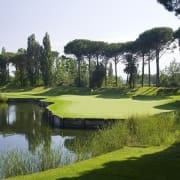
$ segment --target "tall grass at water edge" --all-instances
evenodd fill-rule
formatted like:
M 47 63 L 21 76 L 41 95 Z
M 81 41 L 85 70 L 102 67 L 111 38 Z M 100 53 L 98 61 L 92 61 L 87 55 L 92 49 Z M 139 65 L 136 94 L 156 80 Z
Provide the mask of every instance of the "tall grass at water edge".
M 19 150 L 11 150 L 4 154 L 0 154 L 0 178 L 3 178 L 13 176 L 28 174 L 36 172 L 45 171 L 43 170 L 59 167 L 61 164 L 61 152 L 57 149 L 45 150 L 41 148 L 34 154 L 33 154 L 27 151 Z
M 88 141 L 85 143 L 78 139 L 74 143 L 74 147 L 78 155 L 80 160 L 88 158 L 90 153 L 92 157 L 95 156 L 116 150 L 124 147 L 125 146 L 153 146 L 166 145 L 174 143 L 180 141 L 180 113 L 176 112 L 169 113 L 152 116 L 144 116 L 138 117 L 135 116 L 123 121 L 117 121 L 116 123 L 109 127 L 99 130 L 90 137 Z

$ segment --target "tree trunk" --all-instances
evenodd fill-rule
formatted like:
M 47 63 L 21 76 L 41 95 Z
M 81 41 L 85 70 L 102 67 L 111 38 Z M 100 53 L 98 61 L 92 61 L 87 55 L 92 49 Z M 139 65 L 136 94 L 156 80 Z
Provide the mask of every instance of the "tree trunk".
M 127 73 L 126 85 L 128 85 L 129 81 L 129 75 Z
M 132 74 L 130 72 L 129 81 L 129 88 L 132 88 Z
M 90 89 L 91 76 L 91 63 L 90 65 L 91 58 L 92 57 L 88 56 L 89 66 L 88 68 L 89 72 L 89 87 Z
M 21 74 L 23 74 L 21 70 L 20 75 L 20 79 L 21 85 L 20 85 L 22 89 L 23 85 L 23 75 Z
M 105 87 L 107 87 L 107 63 L 105 63 Z
M 132 86 L 134 90 L 135 86 L 135 78 L 133 76 L 133 83 L 132 81 L 133 85 L 134 86 Z
M 10 75 L 9 68 L 9 63 L 7 63 L 7 80 L 9 83 L 10 76 L 9 73 Z
M 78 87 L 82 86 L 81 85 L 81 60 L 78 56 Z
M 149 54 L 148 63 L 148 80 L 149 88 L 151 85 L 151 71 L 150 60 L 150 56 Z
M 159 87 L 160 83 L 160 80 L 159 73 L 160 75 L 159 70 L 159 50 L 157 47 L 156 52 L 156 87 Z
M 99 55 L 96 55 L 97 62 L 97 66 L 99 66 Z
M 142 64 L 142 78 L 141 85 L 143 88 L 144 84 L 144 52 L 143 54 L 142 57 L 143 55 Z
M 115 62 L 114 60 L 115 64 L 115 78 L 116 88 L 117 86 L 117 57 L 115 55 Z

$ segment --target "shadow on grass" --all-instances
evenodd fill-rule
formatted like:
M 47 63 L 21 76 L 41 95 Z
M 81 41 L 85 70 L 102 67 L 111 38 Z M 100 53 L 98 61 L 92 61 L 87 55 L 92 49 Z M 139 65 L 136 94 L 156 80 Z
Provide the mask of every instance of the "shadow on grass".
M 99 94 L 95 97 L 97 98 L 101 98 L 114 99 L 128 98 L 131 96 L 127 93 L 129 93 L 129 89 L 125 88 L 120 88 L 122 89 L 118 88 L 111 88 L 109 89 L 103 88 L 99 90 L 98 91 L 97 93 Z
M 89 95 L 91 94 L 91 90 L 89 88 L 85 88 L 71 87 L 62 86 L 60 87 L 55 87 L 50 89 L 46 91 L 41 93 L 38 93 L 35 95 L 40 96 L 51 96 L 66 95 Z
M 143 93 L 144 95 L 148 95 L 149 94 L 154 93 L 154 92 L 156 88 L 150 88 L 152 87 L 149 88 L 145 91 Z
M 52 88 L 42 93 L 37 93 L 36 96 L 50 96 L 67 95 L 79 95 L 83 96 L 92 95 L 96 95 L 96 98 L 107 98 L 112 99 L 127 98 L 129 97 L 128 92 L 130 91 L 126 88 L 108 88 L 110 89 L 106 88 L 93 89 L 87 88 L 70 87 L 60 86 L 62 87 L 58 87 Z
M 0 87 L 0 92 L 7 92 L 5 93 L 10 92 L 19 92 L 32 91 L 30 90 L 34 89 L 34 87 L 22 88 L 8 87 L 10 86 L 7 87 L 3 86 L 5 87 Z
M 135 96 L 132 96 L 132 99 L 135 100 L 145 101 L 149 101 L 162 100 L 168 99 L 171 97 L 163 96 L 151 96 L 147 95 L 149 96 L 143 95 L 139 95 Z
M 169 102 L 169 103 L 157 106 L 155 106 L 155 108 L 160 109 L 167 110 L 180 111 L 180 101 L 176 101 L 172 102 Z
M 173 95 L 180 95 L 180 88 L 159 88 L 157 92 L 157 95 L 164 96 L 164 95 L 168 96 Z
M 170 147 L 160 152 L 139 157 L 132 157 L 126 160 L 122 161 L 114 161 L 107 163 L 103 164 L 103 167 L 100 169 L 96 169 L 88 171 L 86 171 L 78 176 L 74 177 L 62 178 L 55 178 L 58 180 L 102 180 L 100 179 L 107 180 L 161 180 L 176 180 L 180 179 L 180 172 L 179 174 L 180 166 L 180 144 L 175 144 Z

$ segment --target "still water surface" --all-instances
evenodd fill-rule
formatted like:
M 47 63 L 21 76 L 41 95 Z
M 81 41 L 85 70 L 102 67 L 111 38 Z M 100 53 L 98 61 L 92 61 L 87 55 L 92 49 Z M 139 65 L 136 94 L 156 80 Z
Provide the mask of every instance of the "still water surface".
M 33 103 L 17 103 L 15 104 L 0 104 L 0 153 L 2 154 L 14 149 L 18 149 L 32 153 L 36 152 L 40 147 L 49 148 L 59 148 L 62 153 L 62 161 L 69 159 L 73 160 L 75 158 L 75 154 L 72 148 L 68 150 L 68 142 L 73 141 L 75 138 L 86 137 L 92 132 L 89 131 L 79 130 L 65 130 L 57 129 L 52 127 L 47 123 L 44 111 L 45 109 Z

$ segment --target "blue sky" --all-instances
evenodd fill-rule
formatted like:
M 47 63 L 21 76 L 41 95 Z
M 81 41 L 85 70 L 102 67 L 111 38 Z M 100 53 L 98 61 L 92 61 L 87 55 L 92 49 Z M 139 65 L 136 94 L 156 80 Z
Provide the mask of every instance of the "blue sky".
M 6 50 L 16 52 L 18 48 L 26 48 L 27 44 L 27 37 L 34 32 L 37 40 L 42 44 L 42 39 L 46 31 L 50 34 L 52 48 L 62 53 L 63 51 L 63 46 L 69 41 L 78 38 L 82 38 L 96 40 L 101 40 L 111 42 L 120 42 L 132 40 L 135 40 L 141 32 L 154 27 L 163 26 L 167 26 L 171 27 L 175 30 L 179 27 L 180 21 L 173 13 L 170 13 L 164 9 L 164 7 L 157 3 L 156 0 L 82 0 L 1 0 L 0 11 L 0 49 L 3 45 L 6 49 Z

